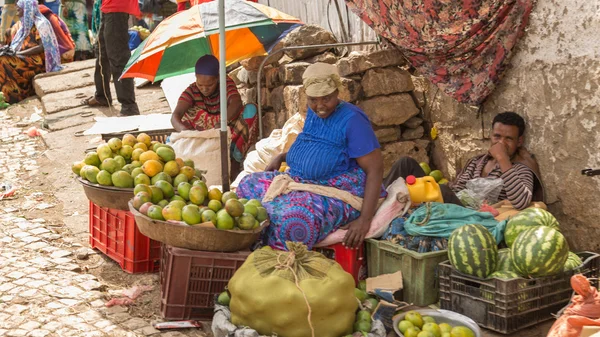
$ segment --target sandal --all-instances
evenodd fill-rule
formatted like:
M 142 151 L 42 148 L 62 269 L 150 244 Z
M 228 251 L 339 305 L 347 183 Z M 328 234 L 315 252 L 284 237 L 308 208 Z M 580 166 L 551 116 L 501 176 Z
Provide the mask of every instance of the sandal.
M 107 107 L 109 106 L 108 102 L 101 101 L 96 98 L 97 97 L 91 96 L 81 101 L 81 104 L 86 105 L 92 107 L 98 106 Z

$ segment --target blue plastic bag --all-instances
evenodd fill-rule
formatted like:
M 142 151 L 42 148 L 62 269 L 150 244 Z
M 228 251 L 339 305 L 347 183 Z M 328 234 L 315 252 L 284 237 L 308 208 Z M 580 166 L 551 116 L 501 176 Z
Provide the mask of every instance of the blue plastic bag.
M 454 230 L 464 225 L 471 224 L 479 224 L 487 228 L 495 238 L 498 244 L 503 241 L 504 231 L 507 221 L 497 222 L 491 213 L 485 212 L 480 212 L 456 205 L 452 204 L 432 203 L 427 203 L 414 211 L 404 223 L 404 228 L 408 234 L 415 236 L 428 236 L 448 238 Z

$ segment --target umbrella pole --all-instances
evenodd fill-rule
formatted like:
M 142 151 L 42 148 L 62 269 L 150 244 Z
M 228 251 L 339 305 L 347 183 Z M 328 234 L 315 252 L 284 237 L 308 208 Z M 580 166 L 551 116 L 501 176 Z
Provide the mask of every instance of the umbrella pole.
M 223 192 L 230 190 L 228 161 L 229 159 L 227 125 L 227 101 L 226 78 L 226 60 L 225 33 L 225 11 L 224 0 L 218 0 L 219 37 L 219 61 L 220 68 L 219 73 L 220 95 L 220 122 L 221 120 L 220 131 L 221 157 L 222 175 L 222 184 Z

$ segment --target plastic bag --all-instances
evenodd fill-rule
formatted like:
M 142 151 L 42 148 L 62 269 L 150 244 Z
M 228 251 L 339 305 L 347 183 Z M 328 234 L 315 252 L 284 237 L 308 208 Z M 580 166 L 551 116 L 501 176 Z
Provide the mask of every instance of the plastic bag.
M 169 140 L 178 158 L 187 160 L 191 160 L 195 163 L 195 168 L 208 172 L 204 175 L 207 186 L 217 185 L 221 185 L 222 181 L 221 172 L 221 158 L 220 131 L 217 129 L 210 129 L 212 130 L 200 131 L 190 130 L 177 133 L 172 133 Z M 228 133 L 228 149 L 231 138 Z
M 248 327 L 238 327 L 231 323 L 231 312 L 228 307 L 215 304 L 215 314 L 212 320 L 212 326 L 211 326 L 214 337 L 263 337 L 255 330 Z M 386 330 L 383 323 L 379 320 L 372 321 L 372 328 L 370 333 L 366 334 L 366 337 L 386 337 Z M 275 334 L 268 337 L 277 337 Z M 365 336 L 361 334 L 361 337 Z
M 467 224 L 480 224 L 488 229 L 495 238 L 498 244 L 504 239 L 504 231 L 507 221 L 496 221 L 491 213 L 485 212 L 479 212 L 460 206 L 452 204 L 432 203 L 427 203 L 414 211 L 410 217 L 405 222 L 404 227 L 408 234 L 415 236 L 428 236 L 448 238 L 455 229 Z
M 503 180 L 500 178 L 478 178 L 467 181 L 465 189 L 458 192 L 457 196 L 461 201 L 465 207 L 476 210 L 480 209 L 483 204 L 494 204 L 497 202 L 503 187 Z
M 600 295 L 595 287 L 591 286 L 588 279 L 581 274 L 576 274 L 571 277 L 571 284 L 577 295 L 574 295 L 569 306 L 564 311 L 562 315 L 553 325 L 547 337 L 579 337 L 584 326 L 600 326 Z
M 287 121 L 282 129 L 273 130 L 270 136 L 257 142 L 255 146 L 256 150 L 249 152 L 244 161 L 244 169 L 231 185 L 234 188 L 238 186 L 240 181 L 248 174 L 264 171 L 274 157 L 284 152 L 287 152 L 303 129 L 305 119 L 305 115 L 297 113 Z

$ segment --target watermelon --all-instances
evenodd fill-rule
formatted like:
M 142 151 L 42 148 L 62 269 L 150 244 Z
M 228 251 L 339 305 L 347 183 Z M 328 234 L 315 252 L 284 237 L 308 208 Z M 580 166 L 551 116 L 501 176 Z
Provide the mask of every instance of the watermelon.
M 505 249 L 500 249 L 498 252 L 498 260 L 496 270 L 498 272 L 515 272 L 515 269 L 512 263 L 512 259 L 510 253 L 510 249 L 508 248 L 503 248 Z
M 519 234 L 515 240 L 511 248 L 511 256 L 513 260 L 513 264 L 517 272 L 523 276 L 528 277 L 541 277 L 555 274 L 562 271 L 569 254 L 569 247 L 567 242 L 563 235 L 557 230 L 553 228 L 545 226 L 539 226 L 533 228 L 527 229 Z
M 555 229 L 560 230 L 559 224 L 554 216 L 549 212 L 540 208 L 529 208 L 520 212 L 510 219 L 507 224 L 504 235 L 505 241 L 508 247 L 511 247 L 517 236 L 523 231 L 532 227 L 543 226 L 547 226 Z
M 518 278 L 521 276 L 520 275 L 513 271 L 496 271 L 489 276 L 489 278 L 496 278 L 505 280 L 507 279 L 511 279 Z
M 565 263 L 563 271 L 568 271 L 573 270 L 577 268 L 583 264 L 582 260 L 579 256 L 572 252 L 569 252 L 568 257 Z
M 495 271 L 497 263 L 497 255 L 498 251 L 495 239 L 487 229 L 481 225 L 477 224 L 471 224 L 462 226 L 453 231 L 448 242 L 448 253 L 450 261 L 455 268 L 462 273 L 482 278 L 486 278 Z

